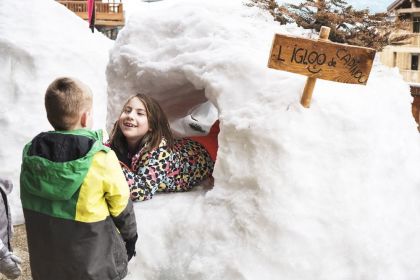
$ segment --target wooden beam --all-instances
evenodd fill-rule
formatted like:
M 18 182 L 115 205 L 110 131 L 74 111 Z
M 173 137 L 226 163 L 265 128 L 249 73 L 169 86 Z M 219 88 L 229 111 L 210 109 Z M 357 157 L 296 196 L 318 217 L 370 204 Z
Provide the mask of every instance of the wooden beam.
M 95 13 L 95 22 L 98 20 L 103 20 L 116 21 L 120 21 L 124 22 L 124 18 L 123 14 L 107 13 Z M 76 16 L 77 15 L 83 19 L 87 20 L 88 19 L 88 15 L 87 12 L 76 12 Z
M 420 13 L 420 8 L 418 7 L 413 7 L 415 8 L 411 7 L 413 8 L 406 8 L 400 9 L 396 9 L 395 12 L 399 14 L 406 13 L 410 13 L 408 14 L 415 13 Z
M 303 107 L 308 108 L 310 107 L 312 96 L 316 81 L 316 78 L 310 77 L 308 77 L 303 92 L 300 103 L 301 103 Z M 330 32 L 330 28 L 328 27 L 322 26 L 320 32 L 318 41 L 328 41 L 329 34 Z
M 101 20 L 95 20 L 95 27 L 110 26 L 116 26 L 114 27 L 121 26 L 121 27 L 125 25 L 124 21 L 117 21 Z

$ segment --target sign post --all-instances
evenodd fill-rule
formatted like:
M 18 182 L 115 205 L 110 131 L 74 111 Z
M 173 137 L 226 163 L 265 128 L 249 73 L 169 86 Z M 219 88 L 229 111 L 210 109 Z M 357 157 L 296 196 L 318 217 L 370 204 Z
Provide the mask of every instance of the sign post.
M 300 103 L 301 103 L 303 107 L 308 108 L 310 107 L 311 100 L 312 98 L 312 94 L 315 86 L 316 80 L 316 78 L 310 77 L 308 77 L 303 92 Z M 330 29 L 331 28 L 322 26 L 320 32 L 318 41 L 328 41 L 329 33 L 330 33 Z
M 275 34 L 269 58 L 268 67 L 279 70 L 283 70 L 308 76 L 307 81 L 301 99 L 301 103 L 305 108 L 309 108 L 317 78 L 344 83 L 366 85 L 369 76 L 376 51 L 374 49 L 330 42 L 328 39 L 330 28 L 322 26 L 318 40 Z

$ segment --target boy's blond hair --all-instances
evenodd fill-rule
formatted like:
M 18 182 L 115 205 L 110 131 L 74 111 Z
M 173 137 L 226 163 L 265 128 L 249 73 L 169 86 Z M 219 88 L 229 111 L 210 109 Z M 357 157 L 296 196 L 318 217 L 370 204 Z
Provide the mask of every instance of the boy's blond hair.
M 77 125 L 77 123 L 80 119 L 82 113 L 89 110 L 92 105 L 92 95 L 89 88 L 81 82 L 75 79 L 67 77 L 61 77 L 53 81 L 46 90 L 45 99 L 45 106 L 48 120 L 55 130 L 70 130 Z

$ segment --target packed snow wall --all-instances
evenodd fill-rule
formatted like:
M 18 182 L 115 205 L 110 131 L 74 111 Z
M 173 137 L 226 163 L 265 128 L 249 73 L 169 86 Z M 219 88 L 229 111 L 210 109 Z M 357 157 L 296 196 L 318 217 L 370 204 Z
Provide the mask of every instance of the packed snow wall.
M 420 155 L 419 135 L 411 115 L 409 89 L 396 70 L 387 68 L 375 61 L 367 86 L 343 84 L 319 80 L 316 85 L 311 109 L 304 109 L 299 103 L 306 77 L 266 68 L 267 61 L 274 32 L 304 37 L 303 31 L 294 26 L 279 26 L 270 16 L 255 8 L 246 7 L 241 1 L 213 1 L 182 0 L 150 3 L 131 16 L 127 25 L 120 33 L 113 49 L 107 71 L 109 90 L 107 125 L 109 129 L 116 119 L 126 98 L 138 92 L 146 93 L 161 101 L 173 123 L 187 116 L 190 110 L 208 101 L 213 105 L 220 120 L 219 151 L 214 173 L 215 187 L 186 207 L 188 211 L 167 212 L 163 215 L 174 223 L 159 224 L 159 211 L 150 229 L 142 227 L 142 211 L 137 211 L 141 241 L 132 279 L 384 279 L 416 279 L 420 277 L 420 226 L 420 173 L 417 168 Z
M 49 84 L 55 79 L 62 76 L 69 76 L 77 78 L 85 82 L 92 89 L 94 97 L 94 116 L 95 128 L 104 128 L 105 124 L 106 104 L 106 88 L 105 69 L 108 58 L 108 51 L 112 44 L 110 40 L 99 33 L 92 34 L 85 22 L 58 2 L 44 0 L 40 1 L 22 0 L 20 1 L 0 1 L 0 104 L 0 128 L 2 132 L 0 143 L 0 176 L 12 179 L 15 187 L 11 195 L 11 207 L 15 223 L 22 223 L 23 219 L 19 197 L 19 176 L 22 150 L 25 144 L 41 131 L 53 130 L 47 120 L 44 105 L 44 94 Z

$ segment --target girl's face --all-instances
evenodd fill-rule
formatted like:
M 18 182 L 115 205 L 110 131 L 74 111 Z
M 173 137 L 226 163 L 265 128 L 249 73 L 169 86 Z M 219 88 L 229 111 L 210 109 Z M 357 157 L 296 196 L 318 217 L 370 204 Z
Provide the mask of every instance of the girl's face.
M 119 119 L 118 123 L 121 130 L 126 139 L 129 146 L 135 147 L 138 143 L 149 130 L 148 119 L 145 107 L 143 103 L 136 97 L 134 97 L 124 106 L 123 111 Z

